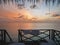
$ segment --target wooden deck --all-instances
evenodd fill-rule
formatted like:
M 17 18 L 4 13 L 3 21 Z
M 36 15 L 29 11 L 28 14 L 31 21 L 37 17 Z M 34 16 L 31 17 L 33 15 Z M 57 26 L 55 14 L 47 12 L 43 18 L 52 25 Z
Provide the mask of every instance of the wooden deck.
M 50 40 L 48 42 L 40 42 L 39 45 L 57 45 L 54 43 L 54 41 Z M 13 43 L 8 45 L 32 45 L 32 44 L 24 44 L 24 43 Z M 33 44 L 33 45 L 36 45 L 36 44 Z M 38 45 L 38 44 L 37 44 Z
M 55 30 L 51 29 L 41 29 L 29 30 L 21 30 L 23 29 L 18 30 L 18 42 L 15 42 L 14 44 L 13 40 L 5 29 L 0 29 L 0 45 L 60 45 L 60 31 Z M 9 42 L 7 42 L 7 36 L 9 38 Z

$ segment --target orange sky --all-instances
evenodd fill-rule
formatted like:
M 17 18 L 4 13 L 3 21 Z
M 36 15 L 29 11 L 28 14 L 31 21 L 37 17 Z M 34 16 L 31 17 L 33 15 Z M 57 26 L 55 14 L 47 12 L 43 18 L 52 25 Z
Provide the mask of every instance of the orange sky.
M 60 18 L 60 16 L 58 16 L 54 17 L 53 14 L 55 15 L 52 11 L 52 13 L 47 15 L 43 15 L 39 14 L 41 16 L 37 16 L 37 17 L 33 15 L 32 14 L 29 10 L 25 9 L 15 10 L 17 11 L 13 10 L 14 11 L 6 9 L 0 7 L 0 19 L 4 21 L 6 20 L 7 21 L 11 21 L 9 22 L 13 21 L 14 23 L 14 21 L 23 22 L 21 21 L 26 22 L 48 22 L 52 21 L 50 22 L 57 20 L 59 20 Z M 12 9 L 14 9 L 13 7 Z M 57 13 L 56 15 L 58 15 Z

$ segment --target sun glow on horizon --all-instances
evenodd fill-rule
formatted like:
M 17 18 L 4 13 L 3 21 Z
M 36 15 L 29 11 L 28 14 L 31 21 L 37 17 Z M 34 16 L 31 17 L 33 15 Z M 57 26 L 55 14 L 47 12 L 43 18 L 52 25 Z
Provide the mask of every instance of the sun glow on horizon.
M 6 19 L 7 21 L 12 20 L 12 21 L 17 21 L 17 20 L 21 22 L 23 21 L 23 22 L 30 22 L 31 21 L 31 22 L 39 22 L 40 21 L 42 22 L 42 21 L 45 21 L 48 20 L 49 21 L 49 20 L 57 20 L 60 19 L 60 13 L 59 12 L 60 12 L 60 10 L 59 10 L 60 8 L 55 6 L 53 7 L 52 4 L 50 8 L 52 8 L 49 10 L 49 6 L 46 6 L 45 4 L 41 4 L 40 6 L 37 4 L 38 5 L 37 8 L 34 8 L 34 9 L 28 8 L 28 5 L 29 7 L 31 6 L 28 1 L 28 4 L 25 4 L 26 7 L 23 8 L 21 9 L 17 8 L 17 5 L 13 4 L 10 2 L 11 4 L 8 4 L 6 5 L 6 4 L 4 6 L 2 4 L 3 8 L 0 6 L 0 11 L 1 13 L 0 13 L 0 18 L 2 20 L 5 21 Z M 1 17 L 3 17 L 1 18 Z M 41 7 L 40 7 L 41 6 Z M 7 19 L 8 19 L 8 20 Z

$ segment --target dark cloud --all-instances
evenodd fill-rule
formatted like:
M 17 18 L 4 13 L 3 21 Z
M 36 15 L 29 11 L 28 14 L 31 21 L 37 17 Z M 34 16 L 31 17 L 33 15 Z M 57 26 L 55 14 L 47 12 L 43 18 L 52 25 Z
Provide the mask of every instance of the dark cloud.
M 60 14 L 52 14 L 53 17 L 59 17 L 60 15 Z
M 46 15 L 51 15 L 53 17 L 60 17 L 60 14 L 58 13 L 46 13 Z
M 26 17 L 22 14 L 21 13 L 17 14 L 20 15 L 16 18 L 22 18 Z
M 23 18 L 25 16 L 23 15 L 22 15 L 17 18 Z

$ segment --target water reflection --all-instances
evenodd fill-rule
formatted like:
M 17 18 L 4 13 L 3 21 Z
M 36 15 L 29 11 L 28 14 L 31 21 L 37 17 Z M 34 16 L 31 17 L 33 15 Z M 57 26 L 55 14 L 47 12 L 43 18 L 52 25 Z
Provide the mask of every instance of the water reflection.
M 21 29 L 32 29 L 33 28 L 32 25 L 34 24 L 30 23 L 18 23 L 18 27 Z

